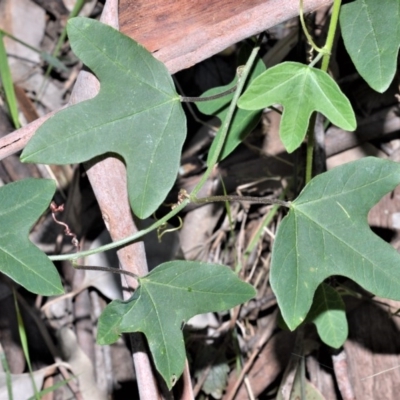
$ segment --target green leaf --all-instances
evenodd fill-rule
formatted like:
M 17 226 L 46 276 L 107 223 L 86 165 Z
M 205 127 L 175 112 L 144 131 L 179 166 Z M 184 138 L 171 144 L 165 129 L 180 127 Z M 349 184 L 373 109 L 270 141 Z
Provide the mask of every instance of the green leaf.
M 208 370 L 202 372 L 208 374 L 204 382 L 202 387 L 202 391 L 207 394 L 212 396 L 215 399 L 221 399 L 224 391 L 226 387 L 228 376 L 230 369 L 228 362 L 220 360 L 216 363 L 212 364 Z
M 147 339 L 156 367 L 166 382 L 170 389 L 183 371 L 185 359 L 185 350 L 183 336 L 181 329 L 183 324 L 195 315 L 210 312 L 227 310 L 254 297 L 256 292 L 253 287 L 239 279 L 228 267 L 198 262 L 180 261 L 175 261 L 162 264 L 149 273 L 146 277 L 140 278 L 140 286 L 128 302 L 114 301 L 107 306 L 99 320 L 97 341 L 101 344 L 108 344 L 116 341 L 122 332 L 143 332 Z
M 68 32 L 71 45 L 75 53 L 99 78 L 101 85 L 100 93 L 93 99 L 78 104 L 61 111 L 42 125 L 28 144 L 22 155 L 22 161 L 41 163 L 63 164 L 84 162 L 96 156 L 110 152 L 122 155 L 127 167 L 129 200 L 132 208 L 137 217 L 145 218 L 152 214 L 162 202 L 175 181 L 179 166 L 181 149 L 186 135 L 186 122 L 179 98 L 174 88 L 172 80 L 165 66 L 154 58 L 148 51 L 128 37 L 108 26 L 94 20 L 83 18 L 75 18 L 68 21 Z
M 326 73 L 318 69 L 312 68 L 303 64 L 292 62 L 285 62 L 269 69 L 254 80 L 238 102 L 239 107 L 248 110 L 256 110 L 279 104 L 284 107 L 280 128 L 280 137 L 286 149 L 290 153 L 297 149 L 301 144 L 306 134 L 311 114 L 315 111 L 322 113 L 334 124 L 343 129 L 353 131 L 356 127 L 356 122 L 353 110 L 349 101 L 331 77 Z
M 229 364 L 225 356 L 220 347 L 204 344 L 200 344 L 196 346 L 196 357 L 194 367 L 195 373 L 194 375 L 197 380 L 203 380 L 206 373 L 206 377 L 202 386 L 202 390 L 205 394 L 210 395 L 215 399 L 221 399 L 224 391 L 227 385 L 228 376 L 230 369 Z
M 63 288 L 57 270 L 47 256 L 28 240 L 29 230 L 49 205 L 55 191 L 55 184 L 53 180 L 35 179 L 27 179 L 6 185 L 0 188 L 0 271 L 33 293 L 47 296 L 52 295 L 63 294 Z
M 400 300 L 400 256 L 395 249 L 372 232 L 367 224 L 367 214 L 371 207 L 378 202 L 381 197 L 395 188 L 400 182 L 400 165 L 391 161 L 368 157 L 333 169 L 312 179 L 293 203 L 288 214 L 279 226 L 273 248 L 271 264 L 271 285 L 276 296 L 284 319 L 289 328 L 293 330 L 303 322 L 312 302 L 313 296 L 319 284 L 331 275 L 340 275 L 350 278 L 377 296 Z
M 312 306 L 308 315 L 307 316 L 307 321 L 315 324 L 319 335 L 322 341 L 326 344 L 334 348 L 340 348 L 348 337 L 348 326 L 346 316 L 344 303 L 339 293 L 332 287 L 324 283 L 322 283 L 318 288 L 315 293 Z
M 400 4 L 399 0 L 387 0 L 383 1 L 369 0 L 356 0 L 342 6 L 340 17 L 340 22 L 342 34 L 345 46 L 357 70 L 360 74 L 374 90 L 382 93 L 387 89 L 392 81 L 396 71 L 397 65 L 397 58 L 400 42 Z
M 223 148 L 218 161 L 222 160 L 235 150 L 235 149 L 256 126 L 260 118 L 261 114 L 261 110 L 251 111 L 237 109 L 234 114 Z M 233 93 L 226 96 L 213 100 L 205 102 L 199 102 L 195 104 L 203 114 L 216 116 L 222 123 L 225 119 L 229 106 L 234 94 Z M 221 87 L 213 88 L 203 93 L 201 97 L 207 97 L 221 93 L 233 87 L 237 84 L 237 76 L 230 84 Z M 255 64 L 253 69 L 248 78 L 248 82 L 250 82 L 266 70 L 265 65 L 260 57 Z M 218 131 L 209 151 L 207 164 L 209 167 L 209 161 L 212 157 L 221 131 L 221 127 Z M 239 63 L 245 63 L 250 54 L 249 47 L 244 47 L 239 56 Z

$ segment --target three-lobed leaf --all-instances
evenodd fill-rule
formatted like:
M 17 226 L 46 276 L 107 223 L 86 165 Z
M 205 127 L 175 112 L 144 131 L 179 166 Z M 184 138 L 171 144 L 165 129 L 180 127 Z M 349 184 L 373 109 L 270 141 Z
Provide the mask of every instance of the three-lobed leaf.
M 375 91 L 383 92 L 388 88 L 394 77 L 397 67 L 397 58 L 400 42 L 400 2 L 397 0 L 387 0 L 383 1 L 369 0 L 356 0 L 342 6 L 340 17 L 340 22 L 341 30 L 345 46 L 357 70 L 360 74 Z
M 367 214 L 371 207 L 378 202 L 380 198 L 400 184 L 400 165 L 391 161 L 368 157 L 357 161 L 340 166 L 318 176 L 311 181 L 292 204 L 288 214 L 279 226 L 273 248 L 271 264 L 271 285 L 276 296 L 283 318 L 290 329 L 295 329 L 305 318 L 318 285 L 331 275 L 338 275 L 348 277 L 376 295 L 393 299 L 400 299 L 400 256 L 395 249 L 372 232 L 367 224 Z
M 220 155 L 218 161 L 222 160 L 235 150 L 235 149 L 255 127 L 259 121 L 261 114 L 261 110 L 250 111 L 241 109 L 236 109 L 224 144 Z M 233 93 L 220 98 L 204 102 L 197 102 L 196 105 L 201 112 L 207 115 L 213 115 L 223 122 L 227 114 L 230 103 L 233 98 Z M 249 75 L 248 80 L 250 82 L 266 70 L 265 64 L 262 59 L 258 59 Z M 203 93 L 201 97 L 207 97 L 221 93 L 233 87 L 237 84 L 237 76 L 229 85 L 210 89 Z M 212 159 L 222 128 L 220 128 L 216 134 L 216 136 L 210 148 L 209 152 L 207 165 L 209 166 L 209 160 Z M 245 63 L 250 53 L 248 48 L 244 47 L 239 55 L 239 62 Z
M 114 29 L 97 21 L 84 18 L 75 18 L 68 21 L 68 33 L 71 46 L 76 55 L 96 74 L 101 84 L 100 92 L 96 97 L 61 111 L 41 126 L 23 151 L 21 159 L 26 162 L 64 164 L 85 162 L 97 156 L 107 153 L 117 153 L 123 157 L 127 168 L 129 200 L 134 213 L 141 218 L 149 217 L 162 202 L 175 181 L 179 166 L 181 149 L 186 135 L 186 120 L 171 78 L 165 66 L 151 55 L 148 51 L 128 37 Z
M 146 336 L 156 367 L 166 382 L 170 389 L 183 371 L 185 359 L 185 352 L 182 325 L 195 315 L 203 313 L 227 310 L 254 297 L 256 292 L 252 286 L 242 281 L 227 267 L 219 265 L 185 261 L 174 261 L 162 264 L 140 280 L 140 286 L 129 301 L 113 301 L 107 306 L 99 320 L 97 341 L 101 344 L 108 344 L 116 341 L 121 333 L 128 332 L 141 332 Z
M 45 296 L 63 294 L 63 289 L 59 275 L 53 264 L 45 254 L 29 241 L 28 237 L 30 229 L 47 208 L 54 194 L 56 186 L 53 180 L 35 179 L 27 179 L 8 184 L 0 188 L 0 271 L 31 292 Z
M 318 69 L 294 62 L 285 62 L 269 69 L 254 80 L 239 100 L 238 107 L 247 110 L 256 110 L 279 104 L 284 107 L 280 126 L 280 135 L 282 142 L 289 153 L 297 149 L 301 144 L 306 134 L 312 112 L 319 112 L 326 116 L 332 123 L 343 129 L 353 131 L 356 127 L 356 122 L 353 110 L 349 101 L 332 78 L 326 73 Z

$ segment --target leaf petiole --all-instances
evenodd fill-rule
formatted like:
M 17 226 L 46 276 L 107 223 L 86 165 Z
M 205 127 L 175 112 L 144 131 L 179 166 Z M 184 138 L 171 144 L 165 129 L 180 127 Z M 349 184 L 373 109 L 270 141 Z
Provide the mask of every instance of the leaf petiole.
M 180 101 L 183 102 L 202 102 L 214 100 L 223 97 L 232 93 L 236 91 L 238 85 L 234 85 L 234 86 L 225 91 L 222 92 L 217 94 L 205 97 L 194 97 L 180 96 Z
M 321 59 L 326 54 L 322 52 L 321 52 L 319 53 L 318 53 L 316 57 L 310 62 L 309 67 L 314 67 Z
M 321 68 L 321 70 L 327 72 L 328 70 L 329 63 L 333 46 L 334 39 L 337 28 L 340 11 L 341 4 L 341 0 L 334 0 L 330 24 L 329 26 L 327 38 L 326 43 L 324 47 L 327 50 L 323 57 Z
M 311 45 L 313 49 L 319 53 L 324 53 L 326 50 L 323 48 L 319 48 L 315 43 L 312 38 L 312 37 L 308 31 L 304 18 L 303 5 L 303 0 L 300 0 L 299 15 L 302 28 L 305 35 L 309 44 Z
M 122 274 L 130 276 L 136 279 L 139 279 L 139 276 L 129 271 L 117 268 L 106 267 L 96 266 L 79 265 L 74 262 L 72 262 L 73 269 L 74 268 L 80 270 L 88 270 L 101 271 L 108 272 L 116 274 Z
M 214 202 L 238 201 L 241 202 L 248 202 L 260 204 L 277 205 L 283 206 L 289 208 L 291 203 L 283 200 L 265 197 L 245 196 L 227 195 L 222 196 L 212 196 L 201 198 L 192 198 L 192 202 L 196 204 L 202 204 Z

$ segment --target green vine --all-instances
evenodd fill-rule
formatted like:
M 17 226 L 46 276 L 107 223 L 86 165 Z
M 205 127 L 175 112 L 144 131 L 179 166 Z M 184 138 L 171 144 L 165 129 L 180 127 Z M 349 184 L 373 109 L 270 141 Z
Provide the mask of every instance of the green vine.
M 309 66 L 313 67 L 322 57 L 321 71 L 327 72 L 333 46 L 335 34 L 337 29 L 339 15 L 341 3 L 341 0 L 334 0 L 333 8 L 327 36 L 326 42 L 322 49 L 318 48 L 313 41 L 311 35 L 308 33 L 303 14 L 303 0 L 300 0 L 300 18 L 303 30 L 310 44 L 319 53 Z M 313 174 L 312 170 L 314 149 L 314 134 L 316 118 L 316 114 L 314 112 L 311 118 L 307 133 L 306 167 L 305 182 L 306 184 L 311 181 Z

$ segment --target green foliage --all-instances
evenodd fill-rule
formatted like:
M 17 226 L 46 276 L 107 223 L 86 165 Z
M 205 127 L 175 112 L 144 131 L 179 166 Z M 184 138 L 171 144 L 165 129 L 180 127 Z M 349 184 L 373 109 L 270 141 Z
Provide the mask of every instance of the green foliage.
M 0 36 L 5 36 L 18 43 L 19 43 L 29 49 L 39 54 L 41 58 L 45 61 L 51 66 L 61 71 L 68 72 L 68 68 L 59 60 L 55 57 L 50 54 L 40 50 L 19 39 L 7 32 L 1 29 L 0 30 Z M 4 58 L 0 58 L 2 61 L 3 59 Z
M 33 374 L 32 366 L 30 358 L 28 342 L 26 329 L 19 307 L 15 291 L 13 291 L 14 302 L 17 319 L 18 328 L 19 336 L 25 360 L 28 367 L 30 377 L 34 393 L 35 399 L 40 400 L 37 387 L 35 381 Z
M 315 292 L 313 304 L 307 317 L 307 321 L 315 323 L 319 335 L 322 341 L 326 344 L 334 348 L 338 348 L 341 347 L 347 338 L 348 332 L 348 326 L 345 311 L 345 305 L 339 293 L 329 285 L 322 283 Z
M 255 127 L 259 121 L 261 114 L 261 110 L 251 111 L 236 109 L 228 134 L 218 161 L 222 160 L 228 156 L 247 136 Z M 230 94 L 211 101 L 195 103 L 199 110 L 206 115 L 215 115 L 222 123 L 227 115 L 229 106 L 234 94 Z M 211 89 L 203 93 L 201 97 L 207 97 L 221 93 L 235 86 L 237 82 L 237 77 L 229 84 L 224 86 Z M 266 70 L 265 63 L 259 58 L 255 64 L 251 73 L 248 79 L 250 82 Z M 207 166 L 215 151 L 217 142 L 222 129 L 220 128 L 216 134 L 216 138 L 210 147 Z M 239 56 L 239 62 L 245 62 L 250 54 L 246 46 Z
M 368 157 L 336 168 L 318 176 L 311 181 L 292 204 L 290 211 L 279 226 L 273 248 L 270 281 L 284 319 L 289 328 L 293 330 L 303 321 L 311 305 L 313 296 L 319 284 L 328 277 L 334 275 L 341 275 L 352 279 L 371 292 L 379 296 L 400 300 L 400 256 L 396 250 L 373 233 L 368 226 L 367 219 L 368 211 L 381 197 L 395 188 L 400 182 L 400 165 L 390 161 Z
M 174 183 L 178 170 L 181 150 L 186 133 L 186 124 L 179 97 L 165 66 L 134 41 L 115 30 L 94 20 L 75 18 L 68 23 L 69 40 L 75 53 L 100 78 L 101 91 L 95 98 L 61 111 L 40 128 L 24 150 L 22 160 L 30 162 L 64 164 L 84 162 L 100 155 L 114 152 L 123 158 L 127 166 L 129 199 L 133 212 L 142 219 L 150 215 L 159 207 Z M 400 300 L 400 256 L 392 247 L 372 233 L 367 222 L 368 211 L 383 196 L 400 183 L 400 165 L 386 160 L 367 158 L 334 169 L 313 179 L 291 204 L 289 212 L 279 226 L 272 252 L 270 281 L 286 324 L 292 330 L 305 321 L 314 323 L 323 341 L 333 347 L 340 347 L 348 335 L 343 302 L 337 291 L 322 282 L 329 276 L 340 275 L 350 278 L 374 294 Z M 242 281 L 227 267 L 197 262 L 174 261 L 161 265 L 139 280 L 139 287 L 129 301 L 113 301 L 99 318 L 98 341 L 102 344 L 113 343 L 123 332 L 142 332 L 146 336 L 156 367 L 170 389 L 183 371 L 185 354 L 182 326 L 195 314 L 226 310 L 252 298 L 256 290 Z M 329 75 L 310 66 L 289 62 L 267 69 L 258 61 L 242 96 L 220 158 L 226 157 L 243 139 L 259 117 L 262 108 L 280 104 L 284 107 L 279 134 L 288 152 L 296 150 L 304 140 L 312 113 L 318 111 L 342 129 L 354 130 L 357 123 L 350 103 Z M 48 206 L 56 188 L 52 181 L 30 179 L 0 187 L 0 270 L 32 292 L 47 295 L 62 293 L 62 286 L 53 263 L 28 240 L 29 229 Z M 357 0 L 342 7 L 341 24 L 346 47 L 360 73 L 375 90 L 384 91 L 394 76 L 400 38 L 399 17 L 400 3 L 396 0 L 385 1 Z M 232 96 L 197 105 L 201 111 L 224 119 Z M 218 393 L 228 368 L 222 364 L 216 382 L 212 382 L 208 392 Z M 294 396 L 302 389 L 300 372 L 296 377 Z M 209 96 L 234 85 L 235 81 L 226 87 L 213 89 L 203 95 Z M 214 155 L 215 143 L 209 151 Z
M 165 66 L 154 58 L 148 51 L 126 36 L 112 28 L 97 21 L 84 18 L 73 18 L 68 23 L 68 32 L 71 45 L 75 53 L 99 78 L 101 85 L 100 93 L 94 98 L 61 111 L 40 127 L 23 152 L 21 159 L 26 162 L 61 164 L 80 163 L 109 152 L 119 154 L 123 157 L 127 167 L 129 199 L 132 209 L 137 216 L 144 218 L 152 214 L 162 202 L 175 181 L 179 166 L 181 150 L 186 134 L 186 122 L 178 95 L 175 91 L 172 80 Z
M 122 332 L 141 332 L 145 334 L 157 368 L 170 389 L 184 370 L 185 352 L 183 336 L 181 328 L 192 316 L 203 313 L 227 310 L 254 297 L 256 293 L 253 287 L 243 282 L 228 268 L 224 266 L 198 262 L 180 261 L 173 261 L 161 265 L 156 268 L 145 277 L 140 279 L 140 286 L 129 301 L 114 301 L 108 305 L 99 319 L 98 334 L 98 343 L 103 344 L 114 343 Z
M 383 1 L 369 0 L 356 0 L 347 4 L 343 5 L 340 17 L 340 22 L 343 39 L 347 50 L 357 70 L 360 74 L 375 91 L 384 92 L 389 86 L 392 81 L 396 71 L 397 65 L 397 58 L 400 42 L 400 4 L 399 0 L 387 0 Z
M 6 185 L 0 188 L 0 265 L 0 271 L 33 293 L 49 296 L 63 293 L 63 288 L 57 271 L 47 256 L 29 241 L 28 235 L 31 228 L 48 206 L 55 191 L 55 184 L 53 180 L 27 179 Z
M 19 121 L 18 112 L 18 107 L 12 79 L 11 73 L 8 62 L 8 59 L 4 43 L 4 36 L 2 31 L 0 28 L 0 80 L 4 93 L 12 120 L 15 127 L 18 128 L 21 126 Z
M 345 306 L 341 296 L 334 288 L 325 283 L 321 283 L 318 287 L 314 295 L 312 305 L 310 310 L 308 313 L 304 323 L 313 323 L 316 327 L 319 337 L 325 344 L 334 348 L 338 348 L 341 347 L 347 338 L 348 332 L 348 327 L 345 310 Z M 289 330 L 289 329 L 280 312 L 278 322 L 278 326 L 284 330 Z
M 202 390 L 205 394 L 210 395 L 215 399 L 221 399 L 227 384 L 228 376 L 230 369 L 228 361 L 223 351 L 226 347 L 219 345 L 219 346 L 203 344 L 196 344 L 195 353 L 196 351 L 194 364 L 195 374 L 194 374 L 198 381 L 204 379 L 204 374 L 206 377 L 202 386 Z
M 291 153 L 299 147 L 304 139 L 311 115 L 315 111 L 322 113 L 333 123 L 343 129 L 353 131 L 356 127 L 356 122 L 353 110 L 349 101 L 332 78 L 325 72 L 299 63 L 291 62 L 285 62 L 269 69 L 254 80 L 239 100 L 238 105 L 241 109 L 252 110 L 258 110 L 280 103 L 284 108 L 280 128 L 280 137 L 287 151 Z

